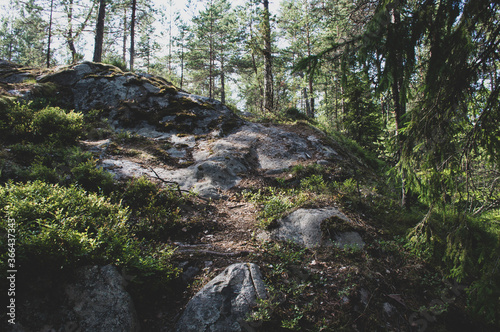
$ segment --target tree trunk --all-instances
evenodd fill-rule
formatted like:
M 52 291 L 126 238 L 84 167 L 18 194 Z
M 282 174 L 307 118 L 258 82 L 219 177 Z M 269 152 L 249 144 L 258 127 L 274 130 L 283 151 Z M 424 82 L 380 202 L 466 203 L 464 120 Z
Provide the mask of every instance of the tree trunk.
M 308 80 L 309 90 L 309 95 L 310 99 L 309 106 L 307 114 L 309 117 L 314 118 L 315 113 L 314 106 L 314 100 L 313 79 L 313 73 L 310 73 L 309 76 Z M 306 25 L 306 31 L 307 51 L 308 55 L 310 58 L 312 52 L 311 47 L 310 29 L 309 22 L 310 24 L 309 18 L 309 14 L 308 17 L 308 21 Z M 309 8 L 307 8 L 307 12 L 309 12 Z M 305 5 L 309 6 L 309 3 Z
M 209 98 L 213 98 L 213 91 L 214 83 L 213 74 L 214 58 L 213 31 L 213 3 L 214 2 L 210 1 L 210 19 L 209 50 Z
M 271 38 L 270 23 L 269 0 L 263 0 L 264 11 L 263 24 L 264 32 L 263 30 L 265 45 L 263 52 L 264 53 L 265 69 L 265 75 L 264 88 L 265 92 L 264 99 L 264 108 L 267 112 L 271 112 L 274 110 L 273 99 L 273 84 L 272 61 Z
M 303 90 L 303 97 L 305 102 L 306 108 L 306 113 L 308 116 L 312 113 L 311 112 L 309 101 L 307 90 L 308 89 L 304 87 Z
M 47 54 L 46 65 L 48 69 L 50 66 L 50 61 L 51 55 L 50 50 L 51 46 L 52 28 L 53 8 L 53 4 L 54 0 L 51 0 L 50 11 L 49 27 L 48 36 L 48 41 Z
M 181 45 L 181 69 L 180 86 L 181 91 L 183 87 L 184 69 L 184 45 Z
M 123 29 L 122 52 L 122 60 L 125 65 L 127 61 L 127 59 L 126 61 L 127 47 L 127 9 L 128 8 L 124 7 L 123 25 Z
M 95 43 L 94 47 L 94 51 L 93 62 L 101 62 L 102 60 L 103 45 L 104 37 L 104 28 L 106 8 L 106 0 L 99 0 L 99 9 L 96 27 Z
M 134 69 L 135 46 L 135 33 L 136 13 L 136 8 L 137 4 L 136 0 L 132 0 L 132 10 L 131 17 L 130 44 L 130 71 L 133 71 Z
M 392 96 L 395 116 L 396 138 L 398 146 L 398 158 L 401 159 L 402 157 L 403 139 L 400 132 L 403 126 L 402 122 L 402 118 L 406 110 L 405 106 L 401 101 L 401 90 L 403 83 L 403 62 L 401 53 L 399 49 L 395 48 L 391 53 L 389 60 L 393 62 L 392 71 L 393 80 L 392 85 Z M 391 12 L 392 20 L 392 25 L 388 32 L 388 40 L 395 40 L 398 36 L 397 30 L 401 20 L 399 10 L 395 8 Z M 403 168 L 400 169 L 401 180 L 401 206 L 406 206 L 406 180 Z
M 225 81 L 224 62 L 224 58 L 221 54 L 221 73 L 220 77 L 221 81 L 221 101 L 224 105 L 226 103 L 225 86 Z

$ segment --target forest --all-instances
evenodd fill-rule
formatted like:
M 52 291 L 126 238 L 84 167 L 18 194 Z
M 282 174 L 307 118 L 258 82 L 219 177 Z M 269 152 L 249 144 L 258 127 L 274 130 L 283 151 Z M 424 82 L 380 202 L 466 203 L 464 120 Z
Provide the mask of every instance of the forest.
M 307 123 L 347 146 L 377 175 L 376 187 L 380 195 L 390 197 L 392 203 L 386 207 L 394 217 L 394 243 L 437 270 L 440 277 L 468 284 L 466 311 L 489 326 L 500 326 L 500 24 L 500 2 L 487 0 L 274 0 L 214 0 L 186 2 L 135 0 L 11 0 L 1 2 L 0 33 L 0 59 L 29 68 L 50 68 L 73 65 L 86 61 L 105 64 L 145 77 L 160 76 L 177 89 L 219 101 L 239 116 L 261 123 Z M 97 164 L 83 152 L 69 149 L 81 136 L 78 132 L 100 124 L 95 111 L 84 115 L 71 111 L 64 114 L 49 100 L 39 99 L 30 104 L 12 104 L 1 99 L 0 118 L 2 145 L 0 204 L 3 227 L 7 228 L 7 208 L 21 191 L 36 198 L 36 185 L 49 195 L 62 195 L 74 206 L 73 198 L 82 194 L 89 201 L 104 193 L 109 199 L 92 208 L 100 226 L 106 213 L 113 215 L 117 234 L 100 234 L 119 247 L 128 232 L 121 221 L 127 213 L 119 202 L 129 206 L 135 218 L 153 218 L 154 213 L 174 219 L 179 212 L 173 207 L 185 200 L 163 192 L 148 182 L 129 184 L 120 195 L 107 175 L 89 170 Z M 71 158 L 74 181 L 93 194 L 86 196 L 53 172 L 37 146 L 37 136 L 49 143 L 54 158 Z M 147 271 L 148 277 L 172 267 L 167 253 L 156 262 L 145 259 L 133 263 L 135 269 Z M 17 150 L 33 155 L 25 173 L 7 170 L 8 157 Z M 155 249 L 131 244 L 119 257 L 123 262 Z M 306 169 L 307 174 L 313 192 L 328 178 L 323 172 Z M 343 196 L 359 203 L 362 191 L 355 169 L 350 191 Z M 153 199 L 145 210 L 133 200 L 134 191 L 148 190 Z M 43 130 L 52 124 L 51 119 L 61 120 L 60 136 Z M 248 198 L 257 204 L 265 204 L 260 192 Z M 89 174 L 94 174 L 99 188 L 88 182 Z M 371 211 L 380 218 L 382 206 L 372 207 Z M 54 193 L 47 183 L 61 184 Z M 104 262 L 108 252 L 94 259 Z M 49 181 L 35 182 L 47 176 L 51 174 Z M 1 261 L 7 261 L 7 254 L 2 252 Z M 374 197 L 371 202 L 360 204 L 377 205 Z M 121 140 L 131 139 L 122 133 Z

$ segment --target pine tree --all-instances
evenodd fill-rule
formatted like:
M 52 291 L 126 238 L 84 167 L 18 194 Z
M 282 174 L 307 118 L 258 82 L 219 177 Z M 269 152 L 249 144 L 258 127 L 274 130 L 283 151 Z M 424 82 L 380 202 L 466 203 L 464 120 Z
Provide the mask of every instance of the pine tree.
M 98 15 L 96 23 L 95 38 L 94 51 L 93 62 L 101 62 L 102 60 L 103 47 L 104 37 L 105 19 L 106 13 L 106 0 L 99 0 L 99 8 Z

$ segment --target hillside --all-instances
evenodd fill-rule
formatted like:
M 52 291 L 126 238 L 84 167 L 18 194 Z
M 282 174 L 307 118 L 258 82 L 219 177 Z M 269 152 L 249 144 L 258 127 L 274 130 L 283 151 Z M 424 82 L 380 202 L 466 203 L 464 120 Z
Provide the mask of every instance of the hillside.
M 473 280 L 455 283 L 439 265 L 419 255 L 407 245 L 407 234 L 425 215 L 426 209 L 401 209 L 396 191 L 384 177 L 376 161 L 367 157 L 358 146 L 343 138 L 329 136 L 308 120 L 262 121 L 236 114 L 220 102 L 183 91 L 162 78 L 125 72 L 106 64 L 85 62 L 72 66 L 44 69 L 25 68 L 2 60 L 0 67 L 1 192 L 0 197 L 2 266 L 13 265 L 2 270 L 2 286 L 15 292 L 4 292 L 5 304 L 15 303 L 15 309 L 2 314 L 2 330 L 13 331 L 471 331 L 494 331 L 494 326 L 471 313 L 465 290 Z

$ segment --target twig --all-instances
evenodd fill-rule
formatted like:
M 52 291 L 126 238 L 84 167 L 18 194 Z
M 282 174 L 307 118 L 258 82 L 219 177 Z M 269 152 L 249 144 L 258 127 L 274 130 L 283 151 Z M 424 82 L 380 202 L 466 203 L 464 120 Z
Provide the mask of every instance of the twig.
M 180 249 L 176 252 L 183 253 L 194 253 L 212 255 L 218 256 L 233 257 L 245 256 L 249 254 L 249 252 L 247 251 L 227 252 L 221 252 L 210 250 L 189 249 Z
M 191 193 L 187 190 L 182 190 L 178 182 L 165 180 L 159 176 L 157 172 L 150 166 L 150 170 L 154 173 L 157 179 L 166 184 L 171 185 L 175 185 L 178 193 L 181 197 L 183 192 L 187 193 Z M 210 202 L 209 200 L 199 196 L 195 196 L 199 199 L 203 201 L 208 203 Z

